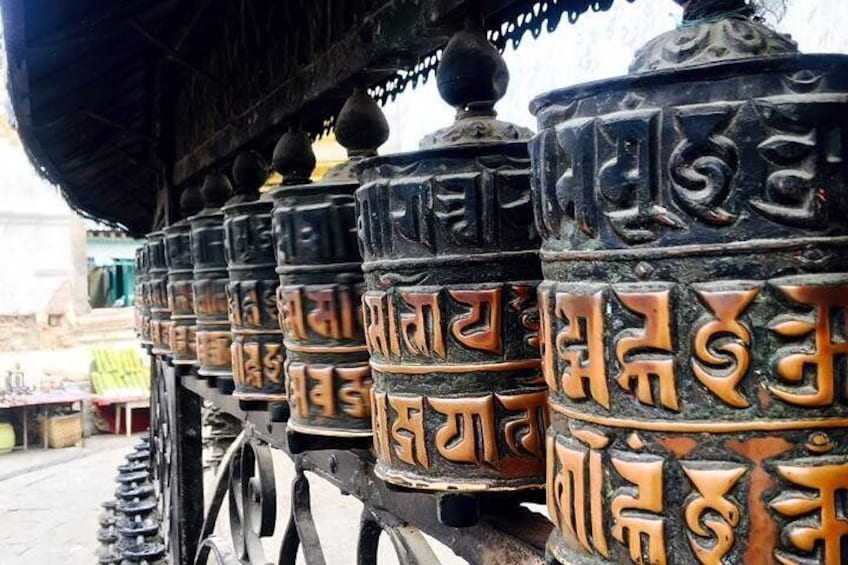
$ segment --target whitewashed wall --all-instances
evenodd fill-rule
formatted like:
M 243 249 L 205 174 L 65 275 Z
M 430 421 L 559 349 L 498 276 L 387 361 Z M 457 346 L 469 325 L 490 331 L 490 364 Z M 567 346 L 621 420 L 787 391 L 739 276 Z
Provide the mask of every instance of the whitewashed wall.
M 0 252 L 0 315 L 63 314 L 72 309 L 74 282 L 71 243 L 71 225 L 73 213 L 55 187 L 38 177 L 27 160 L 21 147 L 7 138 L 0 138 Z
M 559 27 L 552 35 L 545 32 L 535 41 L 528 32 L 518 50 L 507 49 L 505 56 L 511 75 L 510 87 L 505 97 L 497 106 L 500 118 L 535 129 L 535 122 L 527 109 L 529 101 L 535 96 L 548 90 L 625 74 L 635 50 L 650 39 L 677 26 L 682 12 L 671 0 L 638 0 L 634 3 L 618 0 L 609 12 L 583 14 L 576 25 L 569 25 L 564 18 Z M 848 0 L 789 0 L 786 15 L 777 27 L 782 32 L 791 34 L 805 53 L 827 52 L 848 53 Z M 402 94 L 384 109 L 392 130 L 389 140 L 381 149 L 381 153 L 415 150 L 424 134 L 451 123 L 455 111 L 439 99 L 434 76 L 426 84 Z

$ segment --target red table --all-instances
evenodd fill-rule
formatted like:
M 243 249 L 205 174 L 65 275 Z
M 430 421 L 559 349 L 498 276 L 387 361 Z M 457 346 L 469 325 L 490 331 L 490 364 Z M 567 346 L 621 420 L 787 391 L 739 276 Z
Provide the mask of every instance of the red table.
M 124 408 L 125 434 L 129 437 L 132 433 L 132 413 L 133 409 L 149 408 L 150 402 L 150 398 L 149 394 L 137 395 L 98 395 L 90 397 L 93 405 L 98 407 L 110 405 L 116 405 L 114 420 L 114 430 L 116 434 L 120 433 L 120 407 Z

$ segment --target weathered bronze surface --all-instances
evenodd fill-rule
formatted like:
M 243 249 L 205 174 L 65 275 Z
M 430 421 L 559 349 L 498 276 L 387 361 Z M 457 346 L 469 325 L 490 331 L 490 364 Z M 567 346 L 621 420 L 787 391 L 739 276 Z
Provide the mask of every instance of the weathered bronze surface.
M 149 277 L 150 259 L 150 247 L 148 241 L 141 245 L 139 257 L 140 266 L 137 276 L 139 292 L 137 299 L 137 309 L 139 313 L 140 325 L 140 341 L 143 346 L 152 346 L 151 324 L 151 303 Z
M 493 105 L 505 92 L 508 76 L 503 60 L 474 27 L 457 34 L 446 47 L 438 76 L 441 95 L 458 108 L 457 123 L 425 140 L 431 147 L 412 153 L 371 158 L 358 165 L 362 186 L 355 194 L 367 291 L 363 298 L 363 316 L 374 381 L 373 408 L 374 444 L 378 462 L 374 472 L 388 482 L 413 488 L 474 491 L 537 487 L 543 485 L 543 432 L 547 421 L 546 398 L 537 345 L 538 326 L 535 290 L 540 274 L 538 256 L 539 239 L 533 227 L 526 140 L 531 132 L 496 120 Z
M 149 262 L 148 279 L 148 293 L 150 312 L 150 335 L 153 353 L 164 355 L 170 353 L 170 344 L 171 320 L 167 294 L 168 272 L 165 254 L 164 235 L 161 230 L 148 235 L 148 258 Z
M 307 184 L 311 166 L 299 173 L 295 161 L 314 161 L 308 142 L 302 134 L 291 133 L 286 136 L 301 136 L 300 151 L 283 139 L 273 163 L 283 177 L 283 183 L 269 194 L 274 199 L 273 224 L 280 283 L 278 305 L 287 350 L 286 381 L 291 413 L 288 428 L 303 433 L 338 436 L 371 436 L 370 396 L 372 379 L 359 308 L 364 288 L 360 253 L 356 238 L 356 220 L 353 193 L 359 186 L 351 164 L 367 155 L 376 155 L 376 148 L 387 139 L 388 127 L 379 108 L 363 91 L 358 90 L 349 98 L 340 115 L 336 132 L 338 141 L 348 149 L 351 160 L 333 169 L 317 184 Z
M 147 276 L 147 251 L 145 242 L 135 251 L 135 265 L 134 314 L 134 329 L 142 345 L 149 341 L 149 308 L 146 303 L 146 296 L 147 290 L 146 286 Z
M 640 53 L 637 69 L 666 67 L 645 61 L 667 59 L 671 68 L 544 94 L 531 104 L 541 129 L 530 145 L 534 174 L 534 203 L 541 235 L 544 282 L 539 289 L 543 372 L 550 388 L 552 420 L 547 437 L 547 494 L 550 515 L 558 529 L 549 540 L 548 551 L 561 563 L 742 564 L 834 564 L 847 562 L 844 495 L 848 482 L 848 418 L 845 359 L 848 354 L 848 195 L 844 142 L 848 97 L 848 57 L 786 54 L 787 41 L 740 16 L 683 27 Z
M 180 203 L 184 218 L 171 226 L 163 229 L 165 250 L 168 273 L 167 293 L 169 308 L 171 312 L 171 327 L 169 342 L 173 363 L 179 365 L 193 365 L 197 363 L 197 324 L 194 306 L 194 293 L 191 285 L 194 277 L 191 249 L 191 226 L 187 218 L 198 212 L 202 206 L 202 200 L 196 187 L 189 185 L 182 194 Z
M 267 166 L 256 153 L 243 153 L 236 159 L 233 170 L 237 191 L 234 197 L 223 207 L 225 244 L 229 281 L 226 289 L 231 327 L 233 332 L 232 359 L 235 388 L 233 395 L 241 400 L 281 402 L 286 401 L 283 368 L 285 356 L 276 305 L 277 277 L 271 226 L 271 200 L 258 198 L 258 189 L 267 177 Z
M 230 183 L 224 175 L 212 174 L 207 176 L 201 189 L 205 208 L 198 214 L 190 218 L 193 273 L 194 308 L 197 322 L 196 336 L 197 340 L 198 375 L 215 379 L 222 390 L 232 391 L 233 381 L 230 350 L 232 339 L 228 314 L 227 285 L 229 281 L 224 244 L 223 214 L 219 208 L 231 194 Z

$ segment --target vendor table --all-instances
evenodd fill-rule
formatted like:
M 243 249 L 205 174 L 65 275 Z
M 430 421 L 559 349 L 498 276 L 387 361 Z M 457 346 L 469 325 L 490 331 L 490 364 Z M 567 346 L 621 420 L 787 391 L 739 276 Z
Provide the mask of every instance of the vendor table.
M 29 408 L 33 407 L 37 409 L 40 407 L 44 409 L 49 406 L 64 405 L 70 405 L 79 402 L 81 408 L 79 412 L 80 423 L 84 425 L 84 401 L 88 399 L 90 395 L 83 393 L 72 393 L 62 392 L 60 393 L 39 393 L 13 396 L 2 405 L 0 405 L 0 409 L 19 409 L 22 411 L 23 431 L 23 449 L 28 451 L 28 414 Z M 43 442 L 46 449 L 48 447 L 46 434 L 44 434 Z M 82 433 L 81 445 L 84 446 L 85 440 Z
M 144 395 L 120 396 L 93 396 L 91 399 L 93 405 L 98 406 L 115 405 L 114 426 L 115 435 L 120 433 L 120 410 L 123 406 L 125 435 L 129 437 L 132 433 L 132 411 L 136 409 L 150 408 L 150 398 L 148 393 Z

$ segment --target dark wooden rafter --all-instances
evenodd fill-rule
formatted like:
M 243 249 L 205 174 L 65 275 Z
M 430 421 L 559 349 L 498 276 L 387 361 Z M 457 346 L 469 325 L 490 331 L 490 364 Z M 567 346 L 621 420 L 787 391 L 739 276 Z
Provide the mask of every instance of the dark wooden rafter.
M 159 39 L 147 31 L 138 21 L 132 19 L 127 22 L 130 27 L 165 54 L 166 59 L 182 66 L 193 73 L 209 81 L 213 84 L 222 88 L 225 86 L 222 80 L 201 68 L 197 67 L 180 55 L 178 49 L 172 47 L 165 42 Z
M 159 143 L 159 139 L 145 132 L 136 130 L 128 126 L 110 118 L 88 109 L 85 113 L 85 115 L 94 120 L 118 130 L 130 136 L 154 145 Z
M 177 2 L 173 0 L 169 2 L 151 2 L 147 0 L 131 1 L 110 3 L 107 7 L 91 11 L 86 17 L 43 35 L 27 43 L 25 49 L 30 53 L 43 50 L 49 52 L 59 49 L 65 49 L 83 44 L 96 44 L 102 41 L 104 35 L 121 34 L 121 29 L 114 27 L 114 22 L 131 16 L 143 20 L 162 17 L 172 10 Z

